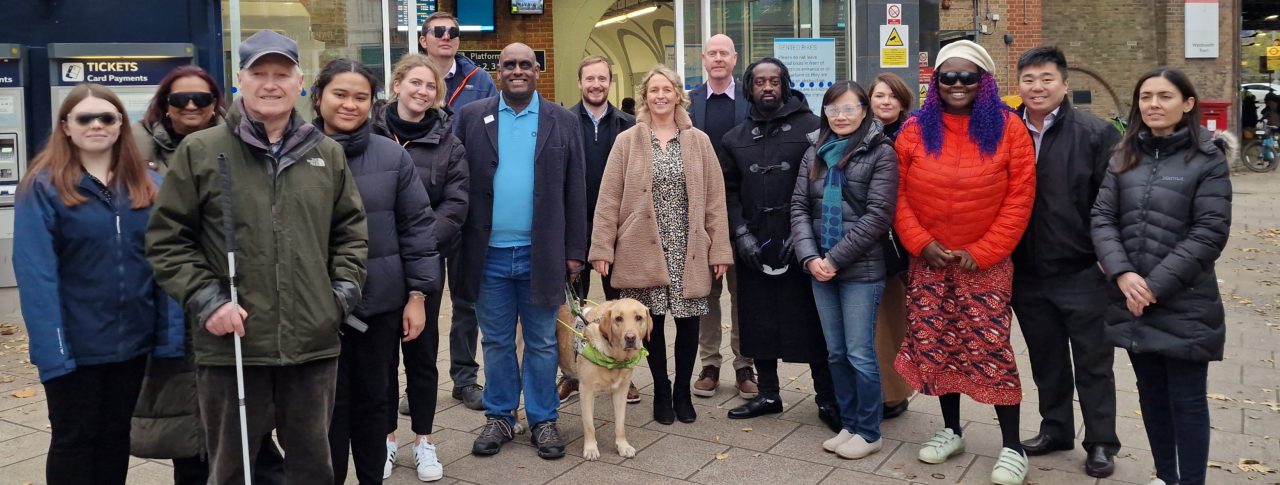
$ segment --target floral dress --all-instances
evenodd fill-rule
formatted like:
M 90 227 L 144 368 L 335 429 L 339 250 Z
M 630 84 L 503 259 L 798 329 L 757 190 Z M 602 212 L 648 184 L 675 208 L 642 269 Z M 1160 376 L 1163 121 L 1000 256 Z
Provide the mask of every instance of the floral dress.
M 675 137 L 668 142 L 665 151 L 661 146 L 655 134 L 651 133 L 651 147 L 653 154 L 653 183 L 652 190 L 655 212 L 667 270 L 671 281 L 671 286 L 631 289 L 621 289 L 621 298 L 633 298 L 644 304 L 655 315 L 671 315 L 675 318 L 702 316 L 710 311 L 707 297 L 688 299 L 682 298 L 688 237 L 688 214 L 689 208 L 680 141 L 680 133 L 678 129 Z

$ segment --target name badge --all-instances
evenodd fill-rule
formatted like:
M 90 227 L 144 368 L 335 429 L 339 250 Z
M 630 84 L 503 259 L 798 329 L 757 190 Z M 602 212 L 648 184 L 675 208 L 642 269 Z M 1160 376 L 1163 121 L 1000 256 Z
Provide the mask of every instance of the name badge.
M 486 124 L 492 123 L 494 120 L 494 116 L 492 115 L 488 115 L 483 118 L 483 122 Z

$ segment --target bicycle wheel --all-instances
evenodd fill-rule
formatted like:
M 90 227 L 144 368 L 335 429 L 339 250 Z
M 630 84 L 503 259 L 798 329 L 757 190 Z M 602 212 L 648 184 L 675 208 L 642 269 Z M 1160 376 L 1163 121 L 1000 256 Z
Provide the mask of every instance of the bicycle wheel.
M 1259 142 L 1255 141 L 1246 145 L 1241 151 L 1241 160 L 1243 165 L 1249 170 L 1255 172 L 1267 172 L 1275 168 L 1276 160 L 1273 158 L 1269 160 L 1262 157 L 1262 147 Z

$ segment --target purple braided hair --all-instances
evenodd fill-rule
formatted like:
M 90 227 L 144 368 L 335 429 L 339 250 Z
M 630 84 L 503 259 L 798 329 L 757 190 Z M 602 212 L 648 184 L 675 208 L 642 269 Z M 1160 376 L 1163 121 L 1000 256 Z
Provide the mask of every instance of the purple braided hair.
M 1006 113 L 1013 111 L 1001 100 L 995 78 L 989 72 L 983 71 L 970 115 L 969 126 L 969 138 L 979 144 L 980 152 L 984 155 L 990 155 L 995 152 L 1004 135 Z M 936 76 L 921 108 L 917 113 L 917 119 L 927 152 L 937 157 L 941 150 L 944 136 L 943 111 L 943 104 L 940 97 L 938 81 Z

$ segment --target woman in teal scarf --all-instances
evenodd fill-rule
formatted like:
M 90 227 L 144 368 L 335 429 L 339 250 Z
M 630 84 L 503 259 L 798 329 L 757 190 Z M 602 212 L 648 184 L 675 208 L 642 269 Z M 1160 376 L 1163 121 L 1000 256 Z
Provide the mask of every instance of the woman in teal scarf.
M 882 123 L 868 113 L 869 100 L 865 90 L 855 82 L 846 81 L 835 84 L 825 93 L 820 128 L 810 139 L 815 142 L 803 159 L 791 204 L 792 238 L 796 256 L 812 276 L 813 291 L 824 334 L 843 428 L 838 435 L 822 443 L 825 450 L 848 459 L 859 459 L 881 450 L 882 391 L 875 342 L 875 317 L 886 279 L 884 256 L 886 238 L 893 219 L 897 196 L 898 162 L 891 142 L 883 133 Z

